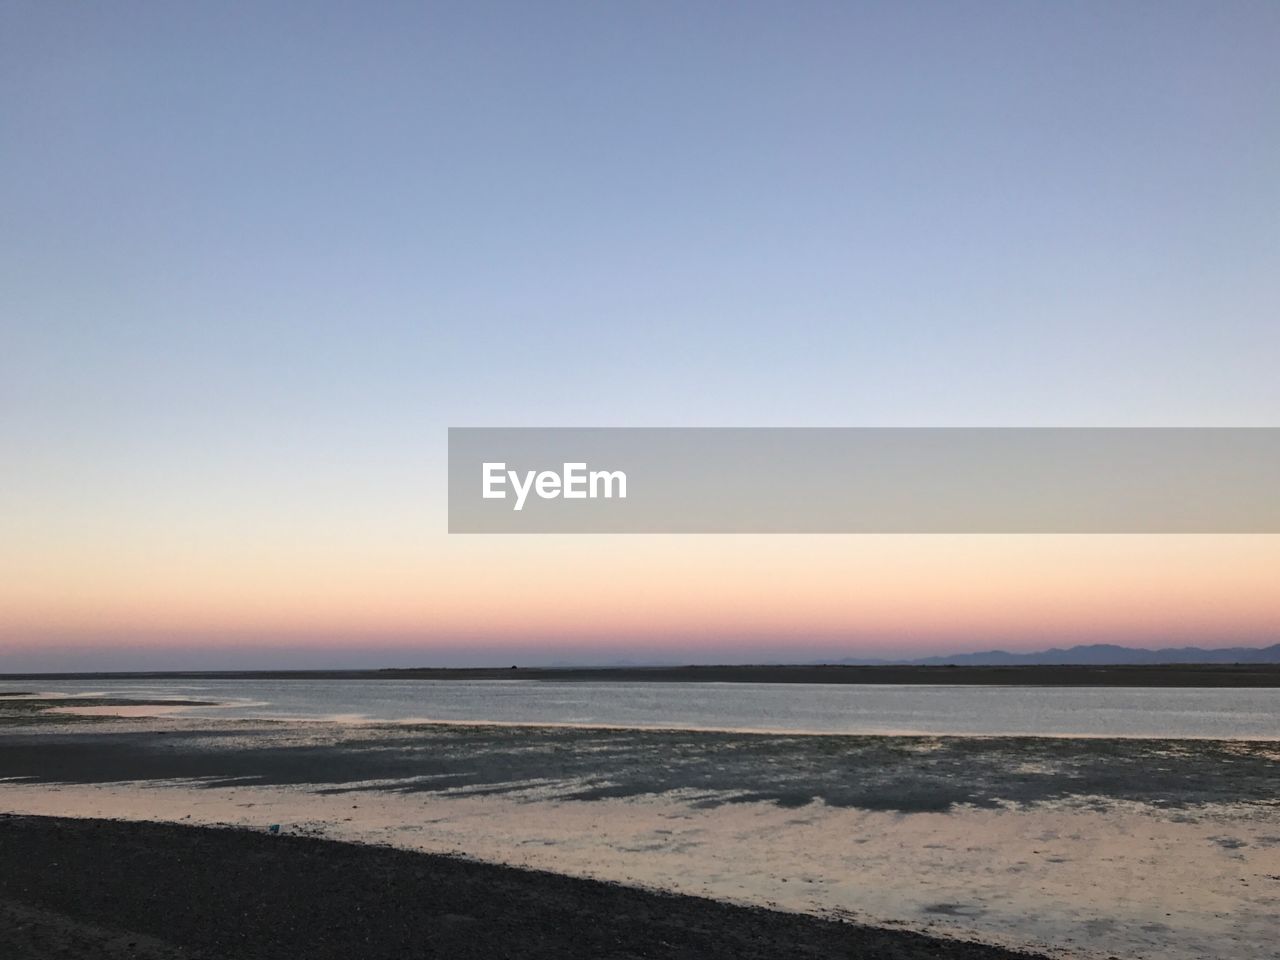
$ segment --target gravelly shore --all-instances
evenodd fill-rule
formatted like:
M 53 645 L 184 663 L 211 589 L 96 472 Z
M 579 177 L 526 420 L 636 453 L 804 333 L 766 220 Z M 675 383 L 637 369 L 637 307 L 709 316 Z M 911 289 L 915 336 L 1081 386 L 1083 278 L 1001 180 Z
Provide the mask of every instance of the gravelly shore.
M 545 958 L 549 960 L 663 958 L 690 960 L 777 960 L 787 957 L 988 960 L 1029 960 L 1036 955 L 982 945 L 642 890 L 606 883 L 380 847 L 228 829 L 35 817 L 0 817 L 0 954 L 13 960 L 137 958 L 148 960 L 239 958 L 246 960 L 422 958 Z

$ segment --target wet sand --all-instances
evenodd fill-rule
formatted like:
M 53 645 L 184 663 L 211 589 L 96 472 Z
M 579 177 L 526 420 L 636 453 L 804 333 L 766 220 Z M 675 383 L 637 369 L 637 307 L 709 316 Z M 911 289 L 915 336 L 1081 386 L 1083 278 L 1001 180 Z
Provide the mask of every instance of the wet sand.
M 439 853 L 464 853 L 484 860 L 788 910 L 1073 958 L 1272 957 L 1280 931 L 1280 744 L 1263 741 L 1168 741 L 1001 737 L 800 736 L 570 728 L 214 721 L 175 717 L 125 721 L 45 716 L 43 721 L 0 728 L 1 811 L 234 825 L 256 829 L 279 822 L 283 832 Z
M 175 698 L 155 699 L 103 696 L 71 697 L 23 691 L 0 691 L 0 730 L 25 725 L 45 726 L 60 716 L 64 719 L 77 716 L 89 718 L 135 717 L 144 718 L 179 712 L 185 707 L 214 706 L 213 701 Z

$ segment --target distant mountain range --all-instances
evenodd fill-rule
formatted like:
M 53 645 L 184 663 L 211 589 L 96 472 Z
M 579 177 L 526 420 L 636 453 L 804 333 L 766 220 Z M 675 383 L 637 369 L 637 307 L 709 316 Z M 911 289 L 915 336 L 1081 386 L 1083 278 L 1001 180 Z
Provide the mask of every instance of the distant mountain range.
M 1280 643 L 1261 648 L 1245 647 L 1210 649 L 1191 647 L 1153 649 L 1134 648 L 1111 644 L 1082 645 L 1030 653 L 1014 653 L 998 650 L 901 660 L 848 658 L 832 662 L 853 665 L 895 664 L 922 665 L 950 665 L 991 666 L 1028 664 L 1039 665 L 1195 664 L 1234 663 L 1280 663 Z

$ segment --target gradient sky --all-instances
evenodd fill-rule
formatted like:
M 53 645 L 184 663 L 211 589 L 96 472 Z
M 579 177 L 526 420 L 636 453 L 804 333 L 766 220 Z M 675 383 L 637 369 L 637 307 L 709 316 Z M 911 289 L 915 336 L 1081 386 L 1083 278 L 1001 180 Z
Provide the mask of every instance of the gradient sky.
M 0 669 L 803 658 L 1106 641 L 1219 645 L 1280 640 L 1280 537 L 449 537 L 443 530 L 447 425 L 1280 425 L 1280 5 L 1273 3 L 406 3 L 96 4 L 3 1 L 0 24 Z

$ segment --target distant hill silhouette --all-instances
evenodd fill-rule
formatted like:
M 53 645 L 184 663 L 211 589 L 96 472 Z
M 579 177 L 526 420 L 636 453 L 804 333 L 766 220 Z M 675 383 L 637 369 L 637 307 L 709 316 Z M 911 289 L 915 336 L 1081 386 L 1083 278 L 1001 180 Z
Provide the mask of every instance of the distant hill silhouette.
M 1008 665 L 1122 665 L 1255 663 L 1280 663 L 1280 642 L 1264 648 L 1243 647 L 1208 649 L 1193 647 L 1169 648 L 1151 650 L 1111 644 L 1082 645 L 1028 653 L 1014 653 L 998 650 L 900 660 L 848 658 L 832 662 L 854 665 L 888 664 L 997 666 Z

